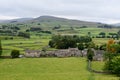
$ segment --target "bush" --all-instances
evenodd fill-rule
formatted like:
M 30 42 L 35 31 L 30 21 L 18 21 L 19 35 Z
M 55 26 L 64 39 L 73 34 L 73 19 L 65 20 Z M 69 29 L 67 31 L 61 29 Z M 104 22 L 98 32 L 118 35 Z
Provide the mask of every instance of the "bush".
M 105 66 L 105 70 L 106 70 L 113 73 L 118 75 L 119 77 L 120 75 L 120 56 L 117 56 L 115 57 L 111 60 L 106 62 Z
M 93 51 L 89 48 L 87 51 L 87 59 L 91 61 L 93 60 L 94 52 L 95 51 Z
M 20 54 L 20 51 L 18 50 L 12 50 L 11 55 L 12 58 L 18 58 Z

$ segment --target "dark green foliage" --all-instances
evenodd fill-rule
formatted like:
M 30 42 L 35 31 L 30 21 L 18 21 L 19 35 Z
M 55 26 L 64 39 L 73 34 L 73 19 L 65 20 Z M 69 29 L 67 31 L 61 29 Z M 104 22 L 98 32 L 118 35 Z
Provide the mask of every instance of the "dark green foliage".
M 53 29 L 53 30 L 58 29 L 62 28 L 61 27 L 61 25 L 57 25 L 59 26 L 55 26 Z
M 91 61 L 93 60 L 94 52 L 95 51 L 93 51 L 89 48 L 87 51 L 87 59 Z
M 88 36 L 91 37 L 91 32 L 88 32 Z
M 26 38 L 30 38 L 30 34 L 25 32 L 20 32 L 19 31 L 18 36 Z
M 56 36 L 53 36 L 51 41 L 49 41 L 49 46 L 52 47 L 59 49 L 66 49 L 70 47 L 76 47 L 76 41 L 72 38 L 74 37 L 68 36 L 54 35 Z
M 59 35 L 55 35 L 51 38 L 53 39 L 49 41 L 49 46 L 52 47 L 59 49 L 66 49 L 70 47 L 73 48 L 77 46 L 77 43 L 87 43 L 93 40 L 89 37 L 84 36 L 86 37 L 83 36 L 81 37 L 73 35 L 75 36 L 63 36 Z
M 32 27 L 31 26 L 30 31 L 40 31 L 43 30 L 39 27 Z
M 105 70 L 106 70 L 113 73 L 118 75 L 119 77 L 120 75 L 120 56 L 116 56 L 115 58 L 114 56 L 112 60 L 111 58 L 111 60 L 106 62 L 105 66 Z
M 120 29 L 117 33 L 117 34 L 120 39 Z
M 78 47 L 79 50 L 83 50 L 84 48 L 84 44 L 83 43 L 79 43 L 78 46 Z
M 1 39 L 0 42 L 0 57 L 2 54 L 2 48 Z
M 29 28 L 28 30 L 27 28 L 26 32 L 30 32 Z
M 106 35 L 106 33 L 104 32 L 100 32 L 99 35 Z
M 100 32 L 99 35 L 99 37 L 103 38 L 107 37 L 105 35 L 107 34 L 104 32 Z
M 12 58 L 18 58 L 20 54 L 20 51 L 18 50 L 12 50 L 11 55 Z
M 83 27 L 79 27 L 82 28 L 88 28 L 88 26 L 81 26 Z
M 38 25 L 41 25 L 39 22 Z
M 111 34 L 111 38 L 115 39 L 115 38 L 119 39 L 119 35 L 116 33 L 109 33 L 110 36 Z
M 115 53 L 120 53 L 120 44 L 112 44 L 110 47 L 115 49 Z
M 38 31 L 40 32 L 49 34 L 53 34 L 52 33 L 51 31 Z
M 102 50 L 106 50 L 106 44 L 101 44 L 103 45 L 100 45 L 99 49 Z
M 116 56 L 119 54 L 114 54 L 109 52 L 105 52 L 104 55 L 104 59 L 110 61 Z
M 79 39 L 79 43 L 87 43 L 92 41 L 92 38 L 91 38 L 87 36 L 81 36 Z
M 9 25 L 2 25 L 2 29 L 6 29 L 8 26 Z
M 20 28 L 15 26 L 13 27 L 11 27 L 11 29 L 16 30 L 20 30 Z

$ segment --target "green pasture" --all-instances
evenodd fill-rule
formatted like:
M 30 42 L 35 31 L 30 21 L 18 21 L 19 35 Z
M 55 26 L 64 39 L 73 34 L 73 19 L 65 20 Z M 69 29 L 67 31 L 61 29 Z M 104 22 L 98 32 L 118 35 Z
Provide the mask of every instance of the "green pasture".
M 92 73 L 87 70 L 87 63 L 85 58 L 78 57 L 80 58 L 76 58 L 72 57 L 74 58 L 29 58 L 13 59 L 0 59 L 0 80 L 118 80 L 118 77 L 117 77 L 113 75 L 98 74 Z M 101 66 L 102 69 L 103 65 L 98 65 Z M 100 62 L 99 64 L 101 64 Z M 95 64 L 94 66 L 96 66 Z
M 2 40 L 2 42 L 3 54 L 1 55 L 10 55 L 11 50 L 15 49 L 20 50 L 21 54 L 24 54 L 24 50 L 28 49 L 33 50 L 41 50 L 45 47 L 48 46 L 48 41 L 49 43 L 50 38 L 46 37 L 38 38 L 34 36 L 30 39 L 26 39 L 22 38 L 20 39 L 6 40 Z M 49 50 L 51 49 L 53 48 L 49 48 Z

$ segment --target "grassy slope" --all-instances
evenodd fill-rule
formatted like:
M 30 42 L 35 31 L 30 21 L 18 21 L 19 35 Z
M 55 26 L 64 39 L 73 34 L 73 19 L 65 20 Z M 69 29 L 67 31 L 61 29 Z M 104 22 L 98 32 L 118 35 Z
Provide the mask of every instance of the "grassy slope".
M 25 48 L 26 49 L 29 49 L 34 50 L 32 49 L 36 50 L 40 50 L 44 47 L 47 46 L 50 39 L 48 38 L 37 38 L 37 36 L 34 40 L 34 38 L 28 39 L 21 39 L 7 40 L 2 40 L 2 46 L 4 50 L 2 55 L 9 55 L 11 50 L 16 49 L 20 50 L 22 54 L 23 53 L 24 53 Z
M 0 80 L 118 80 L 117 77 L 109 75 L 94 74 L 87 71 L 86 67 L 87 63 L 86 65 L 86 59 L 82 58 L 40 58 L 42 59 L 38 58 L 24 58 L 22 59 L 1 59 L 0 62 Z

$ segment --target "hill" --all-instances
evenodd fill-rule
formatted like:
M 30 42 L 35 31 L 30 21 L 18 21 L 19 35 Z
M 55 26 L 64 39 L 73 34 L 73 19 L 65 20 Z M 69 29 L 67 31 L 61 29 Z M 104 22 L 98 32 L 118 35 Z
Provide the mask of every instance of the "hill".
M 102 23 L 94 22 L 83 21 L 70 19 L 62 18 L 51 16 L 39 16 L 41 17 L 33 18 L 21 18 L 17 19 L 9 20 L 0 21 L 0 23 L 5 23 L 3 24 L 8 23 L 15 23 L 13 24 L 19 23 L 30 24 L 32 26 L 36 26 L 36 24 L 41 23 L 39 24 L 44 24 L 42 25 L 49 27 L 50 26 L 54 27 L 52 26 L 63 25 L 61 26 L 75 27 L 80 27 L 84 26 L 95 27 L 101 25 L 102 25 Z
M 18 19 L 5 20 L 0 20 L 0 23 L 18 23 L 23 22 L 34 19 L 32 18 L 20 18 Z
M 32 20 L 29 21 L 31 22 L 35 22 L 36 23 L 38 22 L 42 23 L 50 25 L 48 26 L 53 25 L 62 25 L 72 27 L 73 26 L 74 27 L 87 26 L 95 27 L 102 24 L 103 23 L 93 22 L 83 21 L 70 19 L 62 18 L 51 16 L 41 16 Z
M 120 23 L 115 23 L 117 24 L 112 24 L 113 26 L 120 27 Z

